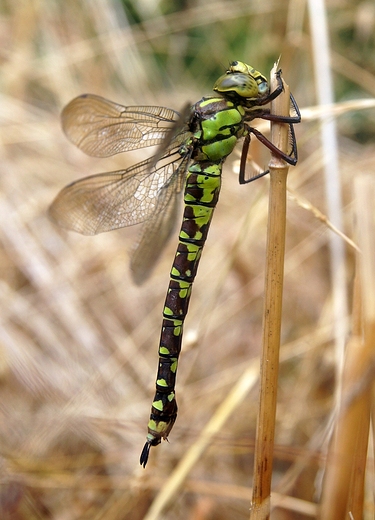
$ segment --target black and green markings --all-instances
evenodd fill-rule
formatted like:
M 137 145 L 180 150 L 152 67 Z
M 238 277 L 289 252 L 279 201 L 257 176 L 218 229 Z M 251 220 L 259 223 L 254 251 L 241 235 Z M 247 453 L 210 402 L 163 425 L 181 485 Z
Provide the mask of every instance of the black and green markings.
M 60 226 L 89 235 L 144 222 L 143 233 L 131 262 L 133 277 L 136 283 L 142 283 L 152 270 L 172 231 L 178 205 L 179 194 L 184 189 L 184 210 L 178 245 L 170 275 L 170 280 L 165 302 L 159 348 L 159 363 L 156 381 L 156 391 L 152 404 L 147 437 L 140 459 L 141 465 L 146 466 L 151 448 L 167 438 L 177 417 L 175 388 L 178 360 L 181 348 L 184 321 L 186 317 L 192 289 L 202 251 L 220 192 L 222 165 L 240 138 L 244 138 L 240 171 L 240 183 L 247 183 L 267 173 L 261 171 L 246 179 L 245 172 L 246 157 L 252 134 L 274 153 L 293 166 L 297 161 L 297 150 L 293 125 L 301 120 L 298 107 L 292 95 L 290 99 L 293 114 L 288 117 L 277 116 L 264 107 L 282 92 L 281 70 L 277 73 L 278 87 L 271 93 L 266 78 L 250 66 L 238 61 L 232 63 L 226 72 L 214 85 L 215 97 L 203 98 L 194 105 L 183 110 L 183 115 L 165 107 L 125 107 L 93 95 L 83 95 L 70 102 L 62 113 L 63 128 L 70 140 L 88 154 L 103 157 L 130 150 L 159 144 L 159 149 L 156 155 L 125 170 L 95 175 L 70 184 L 59 193 L 50 208 L 50 215 Z M 279 150 L 262 134 L 249 124 L 255 117 L 289 124 L 290 136 L 289 150 L 287 154 Z

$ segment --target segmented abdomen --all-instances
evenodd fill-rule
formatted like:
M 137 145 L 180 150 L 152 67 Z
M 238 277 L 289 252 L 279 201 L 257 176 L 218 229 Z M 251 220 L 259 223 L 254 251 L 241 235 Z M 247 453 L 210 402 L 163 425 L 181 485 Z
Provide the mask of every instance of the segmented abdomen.
M 174 389 L 178 359 L 180 353 L 184 320 L 187 313 L 193 283 L 214 210 L 217 203 L 221 184 L 221 175 L 222 163 L 201 162 L 191 164 L 187 177 L 184 197 L 185 207 L 177 250 L 171 271 L 170 280 L 163 312 L 163 319 L 159 350 L 159 365 L 156 383 L 156 392 L 152 405 L 146 445 L 147 455 L 150 447 L 158 445 L 162 438 L 166 439 L 173 425 L 177 415 L 177 407 Z
M 223 162 L 233 149 L 237 141 L 244 133 L 243 110 L 232 103 L 221 98 L 204 98 L 192 109 L 195 116 L 192 125 L 196 143 L 194 161 L 189 168 L 186 180 L 184 196 L 185 207 L 178 246 L 170 276 L 170 280 L 163 313 L 163 319 L 159 350 L 159 364 L 156 385 L 156 393 L 153 401 L 148 428 L 147 440 L 139 460 L 144 467 L 147 463 L 150 447 L 155 446 L 168 437 L 177 416 L 177 406 L 175 392 L 175 383 L 178 360 L 181 348 L 183 325 L 188 309 L 192 286 L 197 270 L 203 246 L 206 240 L 214 209 L 218 200 L 221 184 L 221 175 Z

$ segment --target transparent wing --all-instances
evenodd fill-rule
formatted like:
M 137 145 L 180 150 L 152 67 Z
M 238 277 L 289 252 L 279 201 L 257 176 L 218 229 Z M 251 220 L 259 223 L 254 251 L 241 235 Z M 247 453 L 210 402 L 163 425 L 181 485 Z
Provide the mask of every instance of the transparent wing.
M 163 211 L 169 199 L 165 196 L 161 197 L 163 187 L 168 191 L 169 181 L 179 169 L 180 162 L 184 161 L 178 151 L 178 147 L 167 151 L 155 166 L 153 157 L 152 157 L 125 170 L 99 174 L 88 177 L 75 182 L 65 187 L 57 196 L 50 207 L 49 214 L 60 226 L 87 235 L 93 235 L 103 232 L 144 222 L 152 216 L 155 211 Z
M 122 152 L 161 144 L 168 134 L 174 123 L 180 119 L 179 113 L 169 108 L 154 106 L 142 106 L 126 107 L 92 94 L 84 94 L 71 101 L 64 109 L 61 116 L 63 129 L 70 141 L 87 154 L 98 157 L 108 157 Z
M 144 223 L 141 235 L 137 245 L 133 252 L 130 265 L 133 279 L 138 286 L 145 281 L 149 276 L 173 231 L 177 220 L 180 199 L 179 194 L 184 187 L 185 173 L 188 167 L 191 155 L 191 152 L 181 161 L 175 174 L 168 184 L 164 185 L 160 191 L 156 208 L 152 217 Z
M 172 129 L 167 135 L 158 148 L 153 158 L 156 164 L 163 156 L 168 149 L 178 146 L 183 143 L 187 144 L 188 140 L 192 133 L 188 130 L 189 126 L 189 120 L 191 116 L 192 112 L 192 108 L 190 103 L 186 103 L 180 112 L 178 120 L 174 124 Z

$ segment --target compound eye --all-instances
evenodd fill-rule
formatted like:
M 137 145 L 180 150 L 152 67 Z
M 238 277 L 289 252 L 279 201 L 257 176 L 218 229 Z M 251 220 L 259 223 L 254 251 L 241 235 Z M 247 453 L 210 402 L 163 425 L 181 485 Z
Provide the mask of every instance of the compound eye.
M 258 85 L 254 79 L 246 74 L 238 73 L 234 73 L 222 76 L 218 79 L 214 86 L 213 90 L 223 93 L 235 93 L 240 96 L 244 98 L 253 98 L 259 95 Z
M 213 90 L 231 98 L 238 96 L 252 101 L 260 98 L 264 98 L 269 92 L 268 80 L 256 70 L 243 62 L 235 61 L 230 64 L 229 68 L 224 75 L 219 78 L 214 85 Z
M 263 95 L 264 94 L 268 93 L 268 83 L 265 81 L 262 82 L 258 84 L 258 88 L 259 94 Z

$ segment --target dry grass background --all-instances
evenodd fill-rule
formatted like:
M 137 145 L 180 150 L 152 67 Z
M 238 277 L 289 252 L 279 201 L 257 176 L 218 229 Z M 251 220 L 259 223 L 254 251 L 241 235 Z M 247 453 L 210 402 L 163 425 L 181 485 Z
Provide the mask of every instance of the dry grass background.
M 143 158 L 146 151 L 100 160 L 87 157 L 67 141 L 60 128 L 59 115 L 63 106 L 75 96 L 88 91 L 125 104 L 159 104 L 178 109 L 185 103 L 210 94 L 213 83 L 232 59 L 244 60 L 266 74 L 281 52 L 284 75 L 302 109 L 316 103 L 306 8 L 304 1 L 179 1 L 53 0 L 0 0 L 1 77 L 0 82 L 0 253 L 1 293 L 0 357 L 1 519 L 142 519 L 181 457 L 199 440 L 201 431 L 243 373 L 254 366 L 254 384 L 213 439 L 159 519 L 201 519 L 248 518 L 257 404 L 257 377 L 261 335 L 268 179 L 239 187 L 236 171 L 237 152 L 226 163 L 222 193 L 194 287 L 184 338 L 177 385 L 179 416 L 168 442 L 153 450 L 146 471 L 139 464 L 154 388 L 162 307 L 177 239 L 172 239 L 151 280 L 139 289 L 132 284 L 128 269 L 129 253 L 138 233 L 134 228 L 86 238 L 57 229 L 45 216 L 49 204 L 62 186 L 84 175 L 123 168 Z M 280 378 L 274 470 L 274 495 L 299 498 L 273 511 L 273 519 L 300 519 L 314 516 L 314 502 L 319 502 L 333 400 L 336 364 L 333 342 L 332 297 L 327 243 L 330 232 L 326 225 L 293 199 L 289 200 Z M 372 2 L 330 0 L 328 6 L 337 99 L 341 101 L 375 96 L 374 13 Z M 345 232 L 353 239 L 353 179 L 357 173 L 374 169 L 374 110 L 350 111 L 338 119 L 341 177 L 343 187 Z M 324 185 L 317 123 L 306 121 L 296 128 L 301 162 L 289 173 L 289 186 L 325 213 Z M 346 246 L 346 286 L 351 296 L 354 267 L 353 248 Z M 373 481 L 370 464 L 366 502 L 367 519 L 374 517 Z M 260 146 L 252 151 L 261 164 L 267 164 L 268 156 Z

